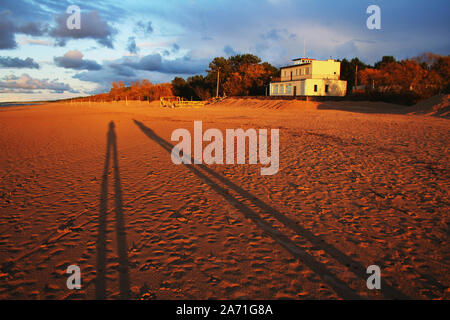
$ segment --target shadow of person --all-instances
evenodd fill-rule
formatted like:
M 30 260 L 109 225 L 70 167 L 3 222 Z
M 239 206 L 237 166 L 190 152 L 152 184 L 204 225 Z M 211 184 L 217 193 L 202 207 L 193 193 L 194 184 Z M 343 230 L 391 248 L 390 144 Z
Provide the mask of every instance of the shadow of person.
M 120 299 L 130 299 L 130 282 L 129 277 L 127 247 L 122 196 L 120 176 L 117 152 L 117 140 L 115 130 L 115 125 L 112 120 L 109 124 L 109 129 L 107 135 L 107 147 L 101 185 L 100 196 L 99 219 L 97 245 L 97 271 L 95 285 L 96 299 L 107 299 L 106 288 L 107 252 L 107 216 L 108 180 L 109 168 L 110 170 L 111 154 L 113 159 L 114 187 L 115 218 L 116 222 L 115 226 L 117 242 L 117 250 L 119 266 L 119 279 Z

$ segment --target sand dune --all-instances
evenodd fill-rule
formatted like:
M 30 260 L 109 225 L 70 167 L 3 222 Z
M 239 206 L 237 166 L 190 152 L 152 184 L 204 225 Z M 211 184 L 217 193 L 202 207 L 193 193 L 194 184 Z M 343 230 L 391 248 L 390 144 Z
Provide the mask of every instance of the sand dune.
M 352 298 L 449 298 L 449 166 L 449 126 L 446 118 L 393 114 L 395 106 L 383 104 L 381 113 L 373 112 L 381 104 L 353 102 L 316 102 L 228 99 L 223 102 L 196 109 L 178 109 L 160 108 L 158 103 L 63 104 L 11 107 L 0 109 L 0 299 L 127 299 L 329 299 Z M 170 161 L 171 132 L 178 128 L 193 129 L 193 120 L 202 120 L 204 128 L 280 128 L 280 172 L 273 176 L 261 176 L 257 165 L 175 165 Z M 382 272 L 382 291 L 372 291 L 366 288 L 366 267 L 373 264 L 380 265 Z M 81 266 L 82 290 L 69 290 L 66 286 L 66 267 L 73 264 Z
M 450 95 L 438 95 L 420 102 L 413 106 L 406 106 L 382 102 L 366 101 L 326 101 L 320 102 L 292 100 L 272 100 L 254 99 L 230 98 L 217 104 L 224 107 L 240 107 L 244 105 L 251 108 L 278 109 L 297 109 L 306 110 L 304 109 L 336 110 L 366 113 L 379 113 L 402 114 L 409 114 L 435 116 L 446 118 L 449 117 L 450 104 L 449 99 Z
M 450 95 L 438 95 L 426 100 L 420 102 L 415 105 L 410 112 L 412 114 L 419 114 L 426 115 L 437 116 L 445 118 L 450 118 Z

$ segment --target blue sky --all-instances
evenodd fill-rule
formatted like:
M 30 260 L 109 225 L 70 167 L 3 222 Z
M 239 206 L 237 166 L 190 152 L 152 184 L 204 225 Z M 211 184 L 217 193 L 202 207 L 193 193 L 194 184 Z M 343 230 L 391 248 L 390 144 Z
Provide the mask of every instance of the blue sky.
M 450 55 L 450 2 L 446 0 L 421 1 L 411 0 L 338 0 L 172 0 L 122 1 L 110 0 L 88 1 L 50 0 L 2 0 L 0 4 L 0 101 L 16 101 L 65 98 L 108 91 L 113 80 L 133 81 L 146 78 L 155 83 L 170 81 L 176 76 L 186 77 L 204 72 L 212 58 L 240 53 L 252 53 L 277 66 L 289 64 L 293 58 L 301 57 L 306 43 L 306 56 L 318 59 L 334 58 L 338 59 L 358 57 L 367 63 L 375 63 L 384 55 L 393 55 L 400 60 L 427 52 Z M 68 30 L 65 24 L 67 18 L 66 9 L 73 4 L 81 8 L 81 29 L 76 32 Z M 374 4 L 381 8 L 381 30 L 370 30 L 366 28 L 367 7 Z

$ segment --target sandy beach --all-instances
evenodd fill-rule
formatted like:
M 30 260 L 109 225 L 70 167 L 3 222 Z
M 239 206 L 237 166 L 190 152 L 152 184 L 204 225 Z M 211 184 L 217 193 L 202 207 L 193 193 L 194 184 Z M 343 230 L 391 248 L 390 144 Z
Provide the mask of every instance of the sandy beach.
M 361 102 L 312 102 L 245 99 L 228 99 L 223 102 L 199 108 L 161 108 L 158 102 L 101 103 L 81 104 L 58 103 L 0 108 L 0 299 L 326 299 L 391 298 L 449 299 L 449 168 L 449 119 L 420 115 L 394 114 L 389 104 Z M 275 128 L 280 129 L 280 169 L 276 175 L 260 176 L 260 165 L 174 165 L 170 159 L 171 133 L 178 128 L 192 129 L 195 120 L 202 120 L 204 129 Z M 368 290 L 366 267 L 377 264 L 381 269 L 382 290 Z M 82 290 L 69 290 L 66 286 L 68 265 L 79 265 L 81 272 Z

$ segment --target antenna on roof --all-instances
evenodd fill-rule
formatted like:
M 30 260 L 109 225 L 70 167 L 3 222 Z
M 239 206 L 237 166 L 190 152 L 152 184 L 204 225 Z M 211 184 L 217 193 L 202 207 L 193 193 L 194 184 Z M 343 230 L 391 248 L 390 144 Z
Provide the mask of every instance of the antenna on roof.
M 306 40 L 304 37 L 304 50 L 303 57 L 306 58 Z

